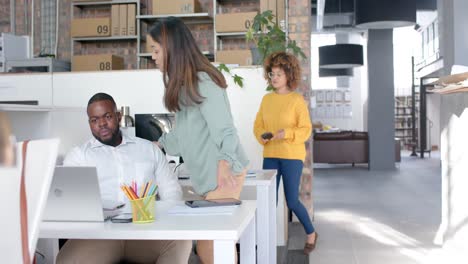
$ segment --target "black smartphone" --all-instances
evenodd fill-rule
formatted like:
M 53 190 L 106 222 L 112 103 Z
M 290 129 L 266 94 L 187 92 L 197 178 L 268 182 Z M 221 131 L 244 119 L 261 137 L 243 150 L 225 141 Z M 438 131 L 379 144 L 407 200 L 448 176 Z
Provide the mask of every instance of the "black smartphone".
M 111 222 L 116 223 L 127 223 L 132 222 L 132 214 L 130 213 L 122 213 L 124 214 L 120 214 L 111 218 Z
M 219 199 L 199 200 L 194 200 L 186 201 L 185 204 L 190 207 L 194 208 L 205 207 L 224 206 L 240 205 L 242 201 L 235 199 L 231 198 L 228 198 L 224 199 Z
M 266 132 L 262 134 L 261 137 L 266 140 L 268 140 L 272 138 L 273 138 L 273 134 L 270 132 Z

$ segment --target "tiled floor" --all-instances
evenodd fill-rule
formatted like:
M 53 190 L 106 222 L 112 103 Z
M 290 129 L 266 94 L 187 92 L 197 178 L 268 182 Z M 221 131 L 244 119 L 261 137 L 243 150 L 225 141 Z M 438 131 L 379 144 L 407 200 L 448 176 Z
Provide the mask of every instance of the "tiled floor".
M 431 158 L 424 159 L 409 157 L 409 153 L 402 153 L 402 161 L 394 171 L 369 171 L 366 166 L 353 168 L 349 165 L 331 166 L 326 165 L 318 166 L 314 171 L 314 194 L 315 206 L 314 225 L 319 235 L 317 247 L 309 257 L 309 263 L 318 264 L 372 264 L 376 263 L 380 264 L 435 263 L 429 259 L 439 248 L 432 243 L 439 224 L 441 207 L 440 196 L 440 162 L 437 153 L 433 153 Z M 301 225 L 295 222 L 290 229 L 289 250 L 302 248 L 305 239 L 305 235 Z

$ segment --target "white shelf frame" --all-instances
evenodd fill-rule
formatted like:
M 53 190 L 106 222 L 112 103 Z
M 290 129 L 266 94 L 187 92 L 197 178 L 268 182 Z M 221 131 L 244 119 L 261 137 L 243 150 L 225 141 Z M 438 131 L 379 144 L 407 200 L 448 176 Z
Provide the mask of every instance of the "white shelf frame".
M 110 1 L 98 1 L 92 2 L 94 1 L 86 2 L 72 2 L 72 6 L 79 7 L 89 6 L 106 5 L 125 4 L 137 4 L 141 1 L 137 0 L 114 0 Z
M 75 37 L 71 39 L 74 41 L 80 42 L 95 41 L 105 41 L 124 40 L 135 40 L 139 37 L 136 35 L 132 36 L 128 35 L 126 36 L 119 36 L 101 37 Z

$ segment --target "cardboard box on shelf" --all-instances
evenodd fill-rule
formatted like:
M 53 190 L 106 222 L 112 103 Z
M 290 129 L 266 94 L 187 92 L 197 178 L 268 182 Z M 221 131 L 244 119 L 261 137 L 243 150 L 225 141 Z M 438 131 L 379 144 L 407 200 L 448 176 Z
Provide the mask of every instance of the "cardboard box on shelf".
M 260 11 L 261 13 L 269 9 L 268 7 L 269 5 L 269 0 L 260 0 Z
M 277 0 L 265 0 L 260 0 L 260 12 L 265 12 L 263 11 L 271 10 L 274 16 L 275 15 L 276 17 L 277 4 Z M 279 1 L 285 1 L 283 0 L 278 0 Z
M 120 5 L 112 5 L 111 8 L 111 34 L 112 36 L 116 36 L 120 35 L 119 18 L 120 13 L 119 6 Z
M 285 23 L 285 19 L 286 15 L 285 10 L 285 1 L 283 0 L 278 0 L 277 3 L 276 13 L 277 21 L 277 22 L 280 26 L 281 22 L 282 20 L 284 24 Z
M 172 1 L 164 0 L 153 0 L 152 3 L 153 9 L 152 14 L 154 15 L 175 14 L 179 14 L 196 13 L 201 11 L 200 4 L 197 0 L 170 0 Z
M 216 54 L 216 61 L 219 62 L 227 64 L 237 64 L 241 66 L 252 65 L 252 55 L 250 50 L 223 50 L 221 51 L 217 51 Z
M 127 22 L 127 6 L 126 4 L 123 4 L 119 5 L 119 27 L 120 35 L 128 35 Z
M 77 55 L 72 57 L 72 71 L 103 71 L 116 70 L 120 70 L 124 69 L 124 62 L 123 58 L 110 54 L 99 54 L 97 55 Z
M 110 36 L 111 31 L 110 26 L 110 18 L 87 18 L 85 19 L 73 19 L 71 23 L 71 37 L 97 37 Z
M 279 25 L 281 23 L 280 22 L 285 20 L 285 1 L 283 0 L 260 0 L 260 11 L 263 12 L 269 10 L 271 10 L 273 14 L 276 17 L 275 22 L 276 20 Z
M 128 35 L 135 36 L 136 34 L 136 5 L 134 4 L 131 4 L 127 5 L 127 31 Z
M 246 32 L 247 30 L 253 22 L 254 17 L 257 15 L 257 12 L 247 12 L 245 13 L 239 13 L 221 14 L 217 14 L 215 20 L 216 18 L 216 32 L 220 33 L 229 32 Z

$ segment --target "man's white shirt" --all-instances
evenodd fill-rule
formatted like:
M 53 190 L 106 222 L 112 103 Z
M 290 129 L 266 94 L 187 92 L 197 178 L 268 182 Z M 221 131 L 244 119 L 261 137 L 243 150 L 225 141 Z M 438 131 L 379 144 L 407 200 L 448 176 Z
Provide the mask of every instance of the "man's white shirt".
M 149 141 L 139 138 L 126 135 L 122 132 L 122 143 L 118 146 L 114 147 L 103 144 L 94 138 L 79 147 L 75 147 L 66 157 L 64 161 L 64 166 L 95 166 L 97 169 L 101 194 L 103 200 L 127 202 L 127 199 L 120 188 L 122 184 L 131 184 L 132 180 L 135 180 L 139 189 L 143 187 L 145 183 L 151 180 L 158 185 L 158 192 L 161 200 L 180 200 L 182 196 L 181 188 L 164 155 L 159 148 Z

